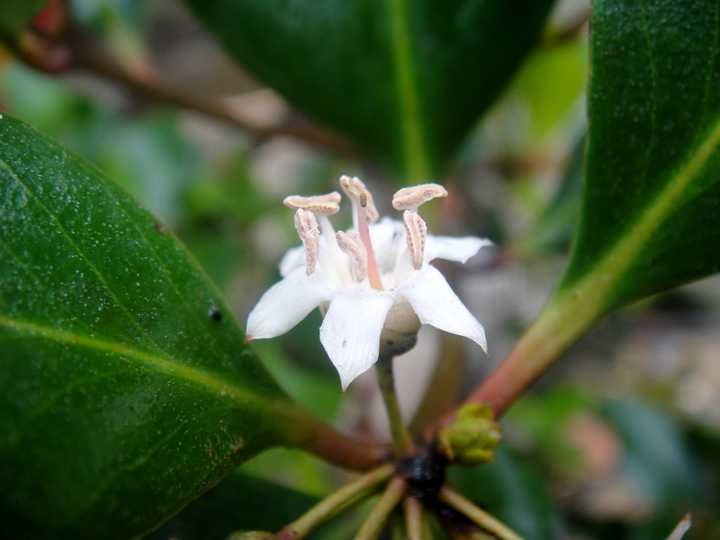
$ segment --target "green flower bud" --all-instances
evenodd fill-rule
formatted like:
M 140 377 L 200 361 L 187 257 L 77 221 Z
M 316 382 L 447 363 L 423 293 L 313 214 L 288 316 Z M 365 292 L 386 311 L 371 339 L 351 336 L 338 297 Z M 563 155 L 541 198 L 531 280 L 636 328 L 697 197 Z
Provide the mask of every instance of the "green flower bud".
M 439 450 L 447 457 L 450 462 L 471 466 L 492 461 L 494 457 L 494 452 L 501 439 L 501 426 L 495 421 L 492 409 L 484 404 L 469 404 L 462 407 L 453 421 L 439 432 L 438 439 Z

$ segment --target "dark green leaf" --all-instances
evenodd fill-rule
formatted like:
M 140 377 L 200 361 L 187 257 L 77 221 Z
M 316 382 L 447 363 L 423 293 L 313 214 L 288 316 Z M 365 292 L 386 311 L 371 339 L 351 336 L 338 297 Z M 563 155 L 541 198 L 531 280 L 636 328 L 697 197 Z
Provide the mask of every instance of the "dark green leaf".
M 570 263 L 553 297 L 513 352 L 517 362 L 529 367 L 529 378 L 537 376 L 604 314 L 627 303 L 720 271 L 720 264 L 720 196 L 720 3 L 714 0 L 644 0 L 598 0 L 593 3 L 591 47 L 591 72 L 586 166 L 581 215 Z
M 239 62 L 266 83 L 278 90 L 295 106 L 349 136 L 372 154 L 394 165 L 409 180 L 423 180 L 442 173 L 468 131 L 504 87 L 539 34 L 552 0 L 525 0 L 510 3 L 503 0 L 389 0 L 317 0 L 309 3 L 284 0 L 185 0 L 191 8 Z
M 20 31 L 28 22 L 49 0 L 3 0 L 0 15 L 0 34 L 13 35 Z
M 315 497 L 296 491 L 281 485 L 238 472 L 224 480 L 209 492 L 191 504 L 161 528 L 145 538 L 149 540 L 166 540 L 172 538 L 178 540 L 225 540 L 231 532 L 243 530 L 262 530 L 275 531 L 294 520 L 319 500 Z
M 15 538 L 129 538 L 154 526 L 213 485 L 246 458 L 271 445 L 285 443 L 306 425 L 297 411 L 243 342 L 243 335 L 206 276 L 175 238 L 99 172 L 14 119 L 0 117 L 0 387 L 0 481 L 7 487 L 0 496 L 1 528 Z
M 561 292 L 590 286 L 602 311 L 720 271 L 720 251 L 714 247 L 720 243 L 720 4 L 715 0 L 645 0 L 599 0 L 593 3 L 591 52 L 592 70 L 589 99 L 590 118 L 584 199 L 580 225 L 570 266 L 561 284 Z

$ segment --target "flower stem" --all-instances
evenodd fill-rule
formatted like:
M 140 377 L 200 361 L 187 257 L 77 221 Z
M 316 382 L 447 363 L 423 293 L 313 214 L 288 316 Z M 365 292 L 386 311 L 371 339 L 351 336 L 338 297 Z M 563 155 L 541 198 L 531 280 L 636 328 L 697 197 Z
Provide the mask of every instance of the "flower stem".
M 279 540 L 300 540 L 304 538 L 315 528 L 322 523 L 330 519 L 354 503 L 358 502 L 373 492 L 378 486 L 393 474 L 393 466 L 389 464 L 378 468 L 361 476 L 354 481 L 349 483 L 314 506 L 305 514 L 282 529 L 277 535 Z
M 485 530 L 491 533 L 500 540 L 523 540 L 520 536 L 501 522 L 449 487 L 445 486 L 441 490 L 439 494 L 439 499 L 465 516 Z
M 405 493 L 406 489 L 406 485 L 404 480 L 400 478 L 394 478 L 390 483 L 380 499 L 376 505 L 372 510 L 356 535 L 354 540 L 374 540 L 379 537 L 383 527 L 394 508 L 398 505 Z
M 390 448 L 386 445 L 346 435 L 337 431 L 331 426 L 321 421 L 306 409 L 297 407 L 291 410 L 287 405 L 277 411 L 278 416 L 290 416 L 288 424 L 292 427 L 284 433 L 289 439 L 289 444 L 294 447 L 300 448 L 314 454 L 335 465 L 352 470 L 369 471 L 387 461 L 390 456 Z
M 545 308 L 497 369 L 481 382 L 464 403 L 486 403 L 492 408 L 497 418 L 567 350 L 602 314 L 606 308 L 602 298 L 598 298 L 598 293 L 594 290 L 595 282 L 591 281 L 576 287 L 570 291 L 556 296 Z M 458 409 L 446 415 L 439 423 L 440 427 L 451 421 Z
M 404 508 L 408 540 L 422 540 L 422 505 L 417 498 L 410 496 L 404 500 Z
M 413 451 L 414 447 L 412 439 L 403 422 L 395 385 L 393 369 L 393 356 L 381 356 L 375 366 L 375 368 L 378 384 L 383 398 L 389 421 L 392 438 L 395 448 L 396 454 L 401 455 L 407 455 Z

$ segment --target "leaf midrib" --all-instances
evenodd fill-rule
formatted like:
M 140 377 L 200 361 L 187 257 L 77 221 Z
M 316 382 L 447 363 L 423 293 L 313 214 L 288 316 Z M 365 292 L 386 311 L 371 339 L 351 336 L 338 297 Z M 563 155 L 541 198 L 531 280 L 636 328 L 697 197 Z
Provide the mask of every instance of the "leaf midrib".
M 699 174 L 708 162 L 714 152 L 720 145 L 720 117 L 706 132 L 704 140 L 684 163 L 680 166 L 646 209 L 638 217 L 623 235 L 620 240 L 611 247 L 603 258 L 588 271 L 586 276 L 575 282 L 570 282 L 561 287 L 558 299 L 568 292 L 586 291 L 598 303 L 596 313 L 599 314 L 606 305 L 601 304 L 603 299 L 607 302 L 614 288 L 634 262 L 634 258 L 671 211 L 676 201 Z
M 408 18 L 408 9 L 407 0 L 387 0 L 390 23 L 391 57 L 393 65 L 398 106 L 401 116 L 400 120 L 403 158 L 407 174 L 414 180 L 428 178 L 432 175 L 428 159 L 426 135 L 421 113 L 416 67 L 413 57 L 412 44 Z
M 110 297 L 119 308 L 126 316 L 132 325 L 154 345 L 159 348 L 150 334 L 137 320 L 128 308 L 110 286 L 104 275 L 89 257 L 85 253 L 77 243 L 55 213 L 48 208 L 41 199 L 4 159 L 0 158 L 0 167 L 6 170 L 9 175 L 36 203 L 55 225 L 60 234 L 73 249 L 90 270 L 97 278 Z
M 136 361 L 157 372 L 171 377 L 189 382 L 201 388 L 218 397 L 231 399 L 244 407 L 255 406 L 259 408 L 267 406 L 270 400 L 266 400 L 251 392 L 230 384 L 225 380 L 206 371 L 191 366 L 184 362 L 165 356 L 135 348 L 124 343 L 109 341 L 76 333 L 49 327 L 44 325 L 0 315 L 0 326 L 15 332 L 33 337 L 92 350 L 109 353 Z

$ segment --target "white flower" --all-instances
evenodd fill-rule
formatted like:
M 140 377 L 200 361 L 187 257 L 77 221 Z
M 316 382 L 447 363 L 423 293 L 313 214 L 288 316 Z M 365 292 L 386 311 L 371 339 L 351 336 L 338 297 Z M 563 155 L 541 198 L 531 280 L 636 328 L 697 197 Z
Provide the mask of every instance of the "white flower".
M 471 339 L 485 350 L 486 340 L 483 328 L 454 293 L 441 273 L 428 263 L 437 258 L 465 262 L 481 248 L 490 245 L 490 241 L 474 237 L 455 238 L 427 235 L 427 225 L 417 213 L 417 207 L 433 198 L 447 196 L 445 189 L 435 183 L 400 189 L 393 198 L 393 207 L 403 211 L 403 222 L 386 218 L 371 224 L 379 218 L 372 196 L 360 179 L 343 176 L 339 182 L 353 204 L 353 229 L 347 232 L 335 232 L 327 216 L 339 212 L 340 194 L 336 192 L 312 197 L 291 196 L 285 199 L 286 206 L 296 209 L 295 224 L 304 245 L 289 250 L 280 263 L 281 281 L 266 291 L 249 315 L 247 325 L 247 339 L 273 338 L 290 330 L 318 306 L 325 315 L 320 330 L 320 339 L 330 359 L 338 371 L 343 389 L 377 361 L 382 348 L 382 355 L 398 355 L 413 347 L 421 323 Z

